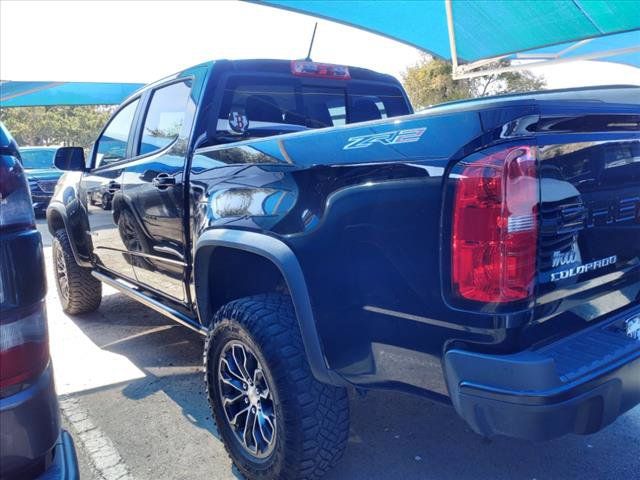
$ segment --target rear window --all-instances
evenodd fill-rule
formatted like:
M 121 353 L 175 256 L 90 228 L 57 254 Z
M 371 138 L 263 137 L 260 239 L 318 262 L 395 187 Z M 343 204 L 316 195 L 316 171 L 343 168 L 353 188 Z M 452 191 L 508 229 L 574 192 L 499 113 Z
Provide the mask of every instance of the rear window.
M 219 135 L 240 135 L 251 137 L 265 136 L 308 129 L 321 128 L 379 119 L 408 114 L 409 110 L 405 99 L 400 89 L 395 87 L 354 81 L 350 81 L 345 85 L 332 86 L 308 84 L 299 79 L 291 78 L 233 76 L 227 81 L 216 129 Z

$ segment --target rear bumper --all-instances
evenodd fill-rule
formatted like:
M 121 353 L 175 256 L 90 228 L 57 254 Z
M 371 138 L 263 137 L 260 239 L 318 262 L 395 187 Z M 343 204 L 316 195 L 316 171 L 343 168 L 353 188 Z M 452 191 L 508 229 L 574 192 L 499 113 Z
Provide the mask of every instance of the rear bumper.
M 68 432 L 62 431 L 54 448 L 52 464 L 49 467 L 46 472 L 41 475 L 37 480 L 75 480 L 79 479 L 78 463 L 74 444 L 72 438 Z
M 52 368 L 51 363 L 32 385 L 20 392 L 0 400 L 0 478 L 9 477 L 18 472 L 31 468 L 50 454 L 60 433 L 60 422 L 57 398 L 54 386 Z
M 640 312 L 640 307 L 636 306 L 600 324 L 541 348 L 504 356 L 480 354 L 461 350 L 450 350 L 445 356 L 445 367 L 451 399 L 457 411 L 477 433 L 487 436 L 501 435 L 532 440 L 549 440 L 569 433 L 584 434 L 594 433 L 611 423 L 620 415 L 640 403 L 640 341 L 632 339 L 615 330 L 617 326 Z

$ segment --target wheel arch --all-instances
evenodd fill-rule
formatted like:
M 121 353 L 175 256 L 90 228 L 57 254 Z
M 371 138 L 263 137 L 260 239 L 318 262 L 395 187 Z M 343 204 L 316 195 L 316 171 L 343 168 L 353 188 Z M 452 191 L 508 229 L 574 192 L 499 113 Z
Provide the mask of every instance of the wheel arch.
M 62 229 L 66 230 L 69 237 L 71 249 L 75 260 L 78 265 L 82 267 L 92 267 L 91 262 L 83 258 L 79 251 L 73 231 L 69 227 L 69 222 L 65 206 L 57 203 L 51 202 L 48 207 L 46 213 L 47 226 L 51 235 L 54 236 L 56 231 Z
M 224 282 L 229 271 L 230 264 L 220 263 L 220 257 L 229 259 L 228 254 L 243 262 L 251 257 L 251 264 L 239 263 L 249 267 L 259 266 L 259 276 L 266 275 L 271 281 L 276 270 L 292 299 L 307 359 L 314 377 L 321 382 L 344 387 L 347 383 L 336 373 L 328 368 L 316 326 L 306 282 L 300 265 L 293 251 L 282 241 L 271 236 L 255 232 L 226 229 L 212 229 L 203 233 L 197 240 L 194 259 L 194 277 L 198 314 L 203 325 L 207 324 L 220 300 L 213 291 L 216 281 Z M 221 297 L 228 301 L 233 300 L 229 294 Z M 240 293 L 236 298 L 248 295 Z M 278 285 L 276 280 L 270 285 Z M 258 292 L 245 292 L 250 294 Z

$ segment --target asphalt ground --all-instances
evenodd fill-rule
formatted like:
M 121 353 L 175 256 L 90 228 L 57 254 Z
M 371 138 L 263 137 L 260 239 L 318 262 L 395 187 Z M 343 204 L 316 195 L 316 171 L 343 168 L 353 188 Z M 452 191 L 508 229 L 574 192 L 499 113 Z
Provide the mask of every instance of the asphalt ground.
M 51 239 L 42 219 L 38 226 L 43 234 L 49 277 L 48 308 L 51 348 L 64 423 L 75 439 L 82 479 L 228 479 L 241 478 L 226 455 L 213 423 L 203 390 L 201 359 L 203 342 L 199 336 L 110 288 L 104 288 L 102 304 L 98 311 L 88 315 L 70 317 L 61 312 L 51 271 Z M 601 432 L 588 436 L 571 435 L 545 443 L 534 443 L 503 438 L 486 440 L 473 433 L 451 408 L 419 398 L 390 392 L 372 392 L 363 397 L 356 395 L 351 398 L 351 431 L 346 453 L 337 467 L 326 476 L 327 480 L 346 479 L 525 479 L 640 480 L 640 406 L 629 412 Z

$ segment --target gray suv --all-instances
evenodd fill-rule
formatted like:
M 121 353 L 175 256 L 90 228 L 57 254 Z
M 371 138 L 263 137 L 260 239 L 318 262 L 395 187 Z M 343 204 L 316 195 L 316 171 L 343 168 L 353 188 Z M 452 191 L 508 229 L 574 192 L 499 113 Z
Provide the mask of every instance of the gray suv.
M 0 479 L 78 479 L 78 467 L 72 439 L 67 432 L 61 430 L 59 410 L 49 350 L 45 302 L 46 280 L 41 236 L 36 228 L 27 180 L 16 143 L 0 122 L 0 266 L 0 379 Z

